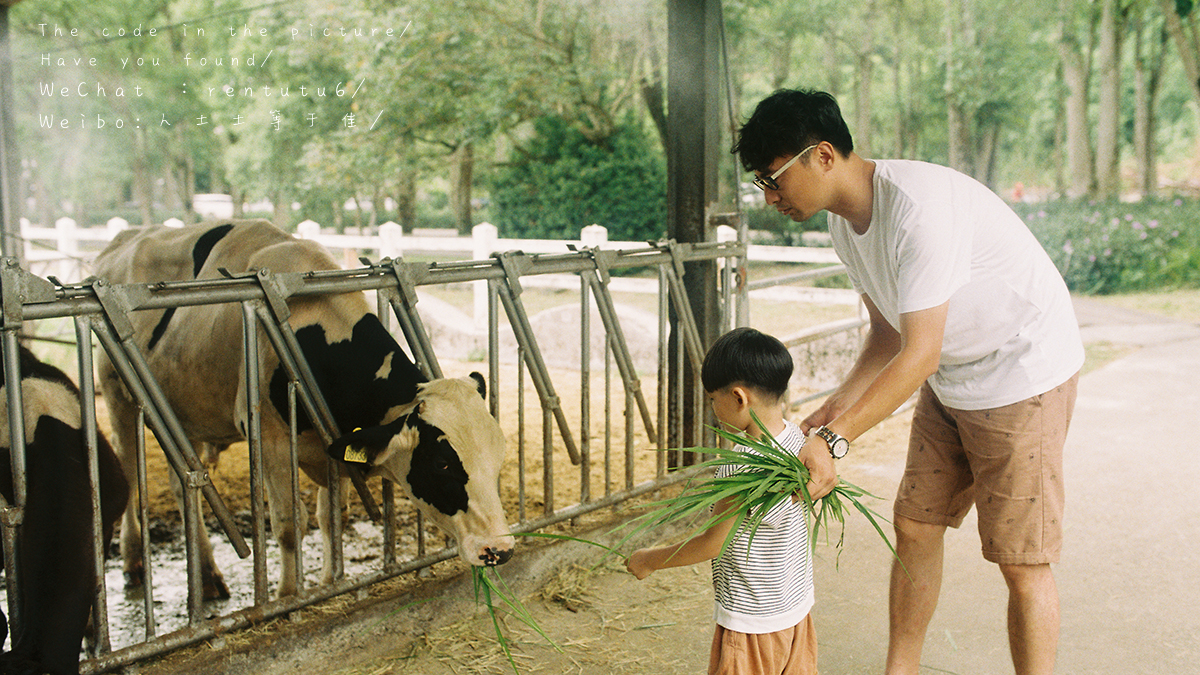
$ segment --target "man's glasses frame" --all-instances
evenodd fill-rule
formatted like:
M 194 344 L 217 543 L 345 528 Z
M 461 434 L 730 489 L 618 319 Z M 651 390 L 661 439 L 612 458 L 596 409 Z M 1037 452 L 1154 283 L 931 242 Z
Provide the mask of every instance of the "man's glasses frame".
M 815 144 L 806 148 L 798 153 L 769 176 L 756 176 L 753 180 L 753 184 L 765 192 L 767 190 L 779 191 L 779 186 L 776 179 L 781 175 L 805 154 L 816 147 L 820 144 Z

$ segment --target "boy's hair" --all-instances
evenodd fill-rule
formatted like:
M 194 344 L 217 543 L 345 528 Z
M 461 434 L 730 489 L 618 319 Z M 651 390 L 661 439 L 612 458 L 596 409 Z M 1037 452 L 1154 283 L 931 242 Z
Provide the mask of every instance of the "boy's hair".
M 716 340 L 706 355 L 701 369 L 701 380 L 706 392 L 714 392 L 735 384 L 740 384 L 773 396 L 777 399 L 785 396 L 794 366 L 791 355 L 786 347 L 777 338 L 748 327 L 739 327 L 726 333 Z
M 853 141 L 835 98 L 828 93 L 809 89 L 798 90 L 780 89 L 761 101 L 750 118 L 741 128 L 731 152 L 738 155 L 744 170 L 764 172 L 777 157 L 793 155 L 816 143 L 827 141 L 845 157 L 853 151 Z

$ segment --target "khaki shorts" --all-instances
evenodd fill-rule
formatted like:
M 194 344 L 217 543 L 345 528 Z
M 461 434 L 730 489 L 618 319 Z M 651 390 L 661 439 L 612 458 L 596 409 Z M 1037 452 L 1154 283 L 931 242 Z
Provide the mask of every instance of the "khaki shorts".
M 810 612 L 805 619 L 794 627 L 770 633 L 750 634 L 729 630 L 719 625 L 715 628 L 710 653 L 708 675 L 817 675 L 817 644 L 813 620 Z
M 1061 553 L 1064 492 L 1062 471 L 1064 443 L 1075 403 L 1078 373 L 1065 383 L 1040 395 L 1010 405 L 992 409 L 966 411 L 943 407 L 927 383 L 922 387 L 914 413 L 906 469 L 898 491 L 894 513 L 923 523 L 959 527 L 973 504 L 977 507 L 983 558 L 999 564 L 1037 564 L 1057 562 Z

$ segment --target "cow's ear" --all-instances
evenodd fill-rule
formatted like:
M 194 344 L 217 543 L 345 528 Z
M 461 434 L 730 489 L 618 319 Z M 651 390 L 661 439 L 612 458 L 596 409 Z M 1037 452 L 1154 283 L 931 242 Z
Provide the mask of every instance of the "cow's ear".
M 477 389 L 482 399 L 483 397 L 486 401 L 486 382 L 483 376 L 478 372 L 471 372 L 469 376 L 475 381 Z
M 394 433 L 389 424 L 361 429 L 356 429 L 352 432 L 334 440 L 327 449 L 327 454 L 334 459 L 348 463 L 357 464 L 373 465 L 375 459 L 387 446 Z

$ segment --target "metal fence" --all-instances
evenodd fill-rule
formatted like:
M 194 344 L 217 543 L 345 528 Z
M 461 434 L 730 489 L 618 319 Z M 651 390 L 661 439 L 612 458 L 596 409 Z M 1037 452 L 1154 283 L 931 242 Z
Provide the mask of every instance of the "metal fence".
M 487 259 L 422 264 L 392 258 L 351 270 L 271 275 L 266 272 L 224 279 L 117 286 L 95 279 L 73 284 L 52 283 L 21 268 L 15 259 L 4 259 L 0 274 L 3 308 L 2 340 L 7 382 L 15 382 L 17 339 L 26 323 L 69 318 L 75 325 L 84 424 L 96 430 L 92 352 L 95 337 L 141 405 L 146 421 L 183 483 L 188 582 L 186 626 L 163 632 L 155 620 L 152 565 L 147 565 L 144 640 L 112 650 L 105 612 L 98 612 L 96 649 L 81 663 L 81 673 L 102 672 L 236 629 L 451 558 L 455 549 L 427 547 L 418 517 L 414 551 L 399 545 L 392 485 L 382 484 L 383 551 L 373 569 L 342 575 L 341 534 L 335 532 L 334 565 L 340 576 L 332 585 L 311 587 L 290 598 L 269 599 L 264 551 L 267 541 L 261 498 L 252 500 L 252 527 L 247 544 L 132 341 L 128 314 L 145 309 L 237 302 L 244 306 L 246 363 L 257 364 L 256 324 L 264 328 L 281 360 L 291 363 L 293 406 L 304 406 L 313 420 L 322 418 L 323 399 L 309 377 L 287 322 L 271 312 L 272 305 L 294 297 L 373 290 L 381 318 L 394 317 L 414 361 L 428 377 L 441 377 L 442 369 L 418 310 L 416 287 L 479 281 L 487 285 L 489 405 L 497 418 L 517 418 L 517 484 L 501 487 L 517 501 L 515 532 L 533 531 L 620 503 L 694 475 L 691 470 L 669 471 L 666 453 L 657 451 L 652 462 L 638 461 L 638 452 L 666 449 L 668 438 L 681 438 L 683 419 L 695 420 L 690 436 L 700 438 L 703 410 L 684 415 L 683 396 L 667 396 L 668 373 L 699 367 L 704 350 L 685 291 L 684 262 L 720 261 L 717 280 L 722 325 L 731 327 L 749 301 L 750 290 L 792 279 L 743 284 L 746 244 L 737 241 L 699 244 L 662 243 L 634 249 L 587 248 L 560 254 L 499 253 Z M 565 275 L 579 278 L 579 388 L 564 389 L 545 362 L 522 299 L 522 284 L 543 275 Z M 240 557 L 253 557 L 254 603 L 214 618 L 205 618 L 199 578 L 197 526 L 204 501 Z M 610 292 L 611 272 L 648 269 L 658 291 L 658 349 L 653 402 L 646 396 Z M 592 391 L 592 305 L 599 313 L 604 337 L 603 393 Z M 10 386 L 7 393 L 13 448 L 23 447 L 20 388 Z M 851 320 L 786 338 L 790 346 L 861 326 L 861 320 Z M 527 420 L 524 400 L 530 384 L 541 406 L 541 441 L 526 442 L 535 426 Z M 499 336 L 509 330 L 517 343 L 516 377 L 504 374 Z M 569 505 L 559 505 L 555 482 L 569 479 L 578 493 Z M 19 492 L 14 504 L 0 504 L 6 514 L 19 514 L 25 503 Z M 10 601 L 20 571 L 11 566 L 6 577 Z M 602 402 L 603 421 L 592 420 L 593 397 Z M 5 535 L 11 537 L 21 519 L 5 517 Z M 252 463 L 261 451 L 252 430 L 249 444 Z M 23 465 L 13 452 L 14 480 L 22 481 Z M 144 550 L 151 550 L 143 498 Z M 106 589 L 102 582 L 97 590 L 97 606 L 105 607 Z M 573 406 L 580 428 L 572 428 L 565 406 Z M 146 490 L 144 474 L 131 489 Z M 141 442 L 139 464 L 145 466 L 145 442 Z M 838 274 L 834 267 L 806 274 Z M 374 504 L 375 494 L 365 493 L 364 504 Z M 94 435 L 89 434 L 91 454 L 97 452 Z

